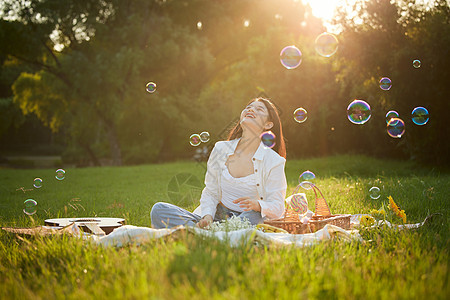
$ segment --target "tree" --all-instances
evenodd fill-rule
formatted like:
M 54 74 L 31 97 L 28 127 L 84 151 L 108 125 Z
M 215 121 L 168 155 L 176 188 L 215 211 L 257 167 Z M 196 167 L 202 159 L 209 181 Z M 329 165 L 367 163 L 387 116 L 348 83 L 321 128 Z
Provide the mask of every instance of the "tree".
M 341 97 L 348 95 L 365 97 L 372 106 L 372 117 L 377 123 L 371 121 L 364 125 L 366 134 L 358 137 L 371 148 L 371 153 L 387 155 L 391 157 L 402 157 L 402 151 L 408 158 L 441 164 L 448 161 L 447 154 L 450 144 L 440 137 L 448 135 L 448 127 L 445 123 L 445 113 L 449 108 L 448 102 L 442 100 L 448 97 L 449 65 L 449 9 L 444 1 L 439 1 L 431 8 L 416 6 L 414 1 L 404 1 L 394 2 L 386 0 L 358 1 L 358 16 L 362 21 L 358 23 L 348 22 L 348 16 L 343 13 L 338 21 L 343 26 L 341 59 L 337 70 L 339 74 L 338 78 L 341 88 Z M 398 141 L 387 136 L 383 129 L 384 115 L 389 110 L 397 110 L 406 125 L 406 134 Z M 411 120 L 411 112 L 415 106 L 426 106 L 430 112 L 430 122 L 425 126 L 416 126 Z M 381 77 L 389 77 L 392 81 L 392 88 L 388 91 L 382 91 L 378 86 Z M 419 69 L 415 69 L 412 64 L 413 59 L 421 59 L 422 65 Z
M 1 27 L 5 38 L 18 46 L 2 47 L 2 53 L 40 67 L 40 72 L 33 74 L 22 74 L 14 84 L 15 100 L 20 103 L 24 113 L 34 112 L 55 131 L 62 125 L 67 122 L 74 140 L 91 155 L 93 162 L 99 162 L 90 146 L 93 138 L 92 129 L 100 125 L 110 146 L 110 151 L 114 165 L 120 165 L 122 160 L 120 140 L 117 128 L 130 110 L 124 105 L 140 103 L 139 99 L 146 97 L 144 88 L 150 74 L 157 74 L 158 86 L 163 90 L 170 86 L 182 94 L 190 89 L 185 87 L 179 88 L 186 75 L 186 68 L 191 72 L 202 72 L 205 68 L 207 61 L 201 61 L 199 54 L 200 43 L 189 36 L 189 32 L 180 27 L 174 27 L 168 17 L 164 16 L 163 3 L 159 1 L 135 1 L 131 3 L 116 1 L 98 3 L 94 1 L 76 2 L 44 1 L 32 1 L 28 4 L 24 2 L 18 13 L 19 17 L 16 21 L 4 21 Z M 166 107 L 156 106 L 152 115 L 160 115 L 170 108 L 173 96 L 166 96 L 163 91 L 161 100 L 168 100 Z M 36 46 L 37 53 L 21 47 L 29 38 Z M 165 134 L 156 132 L 149 139 L 158 140 Z M 56 46 L 52 42 L 50 34 L 54 29 L 56 33 Z M 62 52 L 56 52 L 54 46 L 62 47 Z M 185 111 L 177 110 L 179 116 L 185 115 Z M 180 60 L 186 64 L 180 65 Z M 86 119 L 86 112 L 90 117 Z

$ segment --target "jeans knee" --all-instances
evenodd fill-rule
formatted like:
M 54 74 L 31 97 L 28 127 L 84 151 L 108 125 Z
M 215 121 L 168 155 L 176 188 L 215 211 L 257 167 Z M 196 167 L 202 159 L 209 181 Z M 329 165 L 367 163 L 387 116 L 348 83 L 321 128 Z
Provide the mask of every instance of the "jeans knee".
M 154 204 L 151 210 L 151 212 L 150 214 L 152 223 L 154 223 L 159 220 L 160 220 L 160 216 L 161 212 L 165 205 L 165 203 L 163 202 L 158 202 Z
M 238 216 L 242 219 L 245 219 L 251 223 L 252 225 L 256 225 L 264 222 L 264 220 L 262 217 L 260 212 L 253 211 L 249 211 L 241 214 Z

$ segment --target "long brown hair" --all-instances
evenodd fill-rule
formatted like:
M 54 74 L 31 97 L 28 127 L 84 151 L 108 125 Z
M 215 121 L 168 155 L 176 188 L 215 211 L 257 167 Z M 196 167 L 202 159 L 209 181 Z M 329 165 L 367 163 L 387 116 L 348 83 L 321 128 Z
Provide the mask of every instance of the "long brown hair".
M 274 126 L 270 129 L 275 135 L 275 145 L 272 149 L 278 153 L 282 157 L 286 158 L 286 151 L 285 140 L 282 131 L 282 127 L 277 108 L 275 106 L 270 100 L 260 97 L 253 99 L 246 105 L 248 105 L 255 101 L 259 101 L 263 103 L 267 109 L 269 113 L 268 121 L 272 122 Z M 228 136 L 227 140 L 231 140 L 242 137 L 243 130 L 241 126 L 239 121 L 231 130 Z

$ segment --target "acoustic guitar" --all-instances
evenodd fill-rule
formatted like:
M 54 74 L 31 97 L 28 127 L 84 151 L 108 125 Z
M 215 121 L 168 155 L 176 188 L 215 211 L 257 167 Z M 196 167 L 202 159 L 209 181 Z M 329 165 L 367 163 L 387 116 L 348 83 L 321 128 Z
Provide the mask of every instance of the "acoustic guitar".
M 45 219 L 45 225 L 55 227 L 65 227 L 74 223 L 81 227 L 83 231 L 97 235 L 106 235 L 110 233 L 115 229 L 125 224 L 125 219 L 119 218 L 108 218 L 100 217 L 102 218 L 92 217 L 85 217 L 83 218 L 69 218 Z

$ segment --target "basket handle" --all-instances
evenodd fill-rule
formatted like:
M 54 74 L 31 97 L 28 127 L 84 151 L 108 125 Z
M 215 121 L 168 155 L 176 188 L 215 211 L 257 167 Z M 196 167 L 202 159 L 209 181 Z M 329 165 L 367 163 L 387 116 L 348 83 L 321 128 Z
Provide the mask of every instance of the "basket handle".
M 328 204 L 325 199 L 321 191 L 314 185 L 312 185 L 315 195 L 316 199 L 315 200 L 315 213 L 316 215 L 327 216 L 331 215 L 331 212 L 329 208 Z M 318 192 L 319 193 L 321 197 L 318 196 Z
M 332 215 L 328 205 L 322 193 L 316 185 L 311 183 L 311 185 L 315 194 L 315 215 L 328 216 Z M 292 194 L 293 195 L 297 193 L 301 185 L 299 184 L 294 190 Z M 287 214 L 285 210 L 285 213 L 283 219 L 285 222 Z

